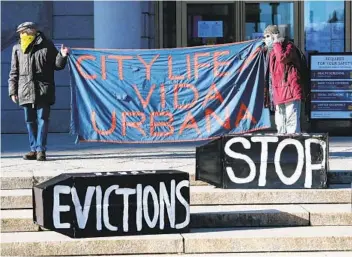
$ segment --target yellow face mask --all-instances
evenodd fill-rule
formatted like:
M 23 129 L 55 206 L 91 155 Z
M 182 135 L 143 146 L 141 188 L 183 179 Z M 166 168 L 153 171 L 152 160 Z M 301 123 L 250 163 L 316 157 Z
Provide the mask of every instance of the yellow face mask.
M 24 54 L 30 44 L 34 41 L 35 37 L 35 35 L 20 34 L 22 35 L 20 35 L 21 41 L 21 48 L 23 52 Z

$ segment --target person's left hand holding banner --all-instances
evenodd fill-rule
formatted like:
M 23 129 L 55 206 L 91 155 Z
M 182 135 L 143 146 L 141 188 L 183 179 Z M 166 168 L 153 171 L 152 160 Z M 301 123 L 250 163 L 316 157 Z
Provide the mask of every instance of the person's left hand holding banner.
M 66 57 L 69 53 L 69 48 L 65 46 L 62 44 L 60 50 L 61 55 L 64 57 Z

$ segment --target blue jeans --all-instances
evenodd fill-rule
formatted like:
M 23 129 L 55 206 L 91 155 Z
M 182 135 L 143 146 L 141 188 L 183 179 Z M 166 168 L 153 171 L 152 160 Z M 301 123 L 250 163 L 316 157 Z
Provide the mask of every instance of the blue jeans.
M 275 116 L 275 121 L 277 128 L 277 133 L 282 134 L 284 134 L 301 133 L 300 120 L 301 105 L 301 101 L 295 101 L 287 103 L 276 105 Z
M 36 105 L 29 104 L 24 106 L 25 119 L 29 137 L 30 149 L 34 152 L 42 151 L 46 151 L 47 138 L 49 121 L 50 109 L 50 105 L 40 105 L 38 106 Z

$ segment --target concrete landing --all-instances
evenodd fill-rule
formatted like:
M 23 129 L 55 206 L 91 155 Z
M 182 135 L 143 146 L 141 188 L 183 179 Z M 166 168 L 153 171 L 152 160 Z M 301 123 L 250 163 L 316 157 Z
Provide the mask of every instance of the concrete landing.
M 186 234 L 158 235 L 134 236 L 79 239 L 72 239 L 54 232 L 43 232 L 3 233 L 1 243 L 2 255 L 41 256 L 74 255 L 143 254 L 172 253 L 224 253 L 247 252 L 279 252 L 302 251 L 352 251 L 352 226 L 341 226 L 339 227 L 301 227 L 279 228 L 256 228 L 250 229 L 246 228 L 224 229 L 196 229 Z

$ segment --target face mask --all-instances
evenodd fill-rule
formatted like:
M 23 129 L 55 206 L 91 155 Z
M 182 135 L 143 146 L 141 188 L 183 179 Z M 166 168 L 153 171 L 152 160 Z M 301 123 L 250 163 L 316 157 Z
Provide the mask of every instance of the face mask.
M 35 35 L 22 34 L 20 35 L 21 41 L 21 48 L 23 52 L 24 54 L 30 44 L 34 41 L 35 37 Z
M 272 37 L 265 37 L 264 41 L 267 47 L 271 47 L 273 43 L 273 41 Z

